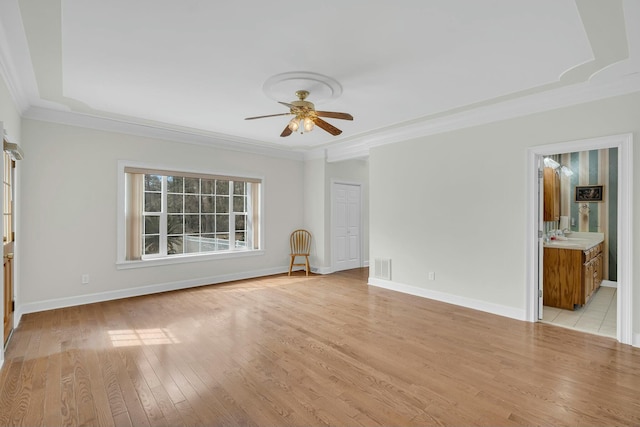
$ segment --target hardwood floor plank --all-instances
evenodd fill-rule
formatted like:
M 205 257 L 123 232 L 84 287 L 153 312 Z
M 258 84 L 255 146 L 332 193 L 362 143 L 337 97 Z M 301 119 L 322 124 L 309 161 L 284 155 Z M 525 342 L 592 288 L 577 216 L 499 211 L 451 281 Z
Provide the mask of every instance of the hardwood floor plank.
M 46 374 L 45 396 L 44 413 L 43 417 L 45 426 L 51 425 L 53 426 L 62 425 L 62 416 L 61 403 L 62 399 L 61 382 L 62 378 L 61 369 L 61 352 L 58 352 L 47 357 L 48 363 Z
M 23 362 L 23 357 L 17 357 L 11 360 L 5 359 L 2 369 L 8 371 L 4 377 L 4 381 L 0 390 L 0 426 L 9 425 L 12 412 L 14 408 L 18 406 L 16 401 L 21 385 L 20 373 L 21 373 Z
M 640 425 L 640 349 L 619 344 L 615 340 L 545 324 L 523 322 L 366 285 L 367 268 L 321 276 L 280 275 L 24 315 L 6 352 L 6 360 L 0 372 L 0 425 L 192 426 L 196 425 L 291 426 L 341 425 L 346 426 L 484 425 L 489 426 L 539 425 Z

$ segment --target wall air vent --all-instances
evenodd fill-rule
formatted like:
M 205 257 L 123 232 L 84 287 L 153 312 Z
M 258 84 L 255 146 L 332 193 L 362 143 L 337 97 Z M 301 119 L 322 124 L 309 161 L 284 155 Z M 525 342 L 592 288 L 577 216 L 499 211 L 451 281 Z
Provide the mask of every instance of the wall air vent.
M 374 262 L 374 277 L 385 280 L 391 280 L 391 260 L 389 259 L 376 258 Z

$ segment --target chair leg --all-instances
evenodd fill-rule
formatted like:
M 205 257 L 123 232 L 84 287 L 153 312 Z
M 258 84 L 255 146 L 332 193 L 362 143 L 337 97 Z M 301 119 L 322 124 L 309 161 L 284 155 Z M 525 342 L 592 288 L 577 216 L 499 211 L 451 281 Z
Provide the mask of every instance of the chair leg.
M 309 276 L 310 267 L 309 264 L 309 260 L 308 256 L 305 256 L 306 270 L 306 276 Z
M 288 275 L 290 276 L 291 274 L 294 261 L 295 257 L 294 255 L 291 255 L 289 270 Z

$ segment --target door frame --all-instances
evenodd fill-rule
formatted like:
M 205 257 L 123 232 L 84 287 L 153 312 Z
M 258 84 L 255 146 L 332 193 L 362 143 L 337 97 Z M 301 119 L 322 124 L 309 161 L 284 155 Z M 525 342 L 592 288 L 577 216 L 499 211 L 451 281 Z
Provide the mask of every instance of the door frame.
M 526 256 L 527 288 L 526 297 L 526 320 L 533 322 L 538 321 L 538 291 L 540 276 L 538 268 L 540 260 L 538 230 L 539 232 L 538 217 L 541 208 L 538 193 L 541 189 L 538 177 L 538 162 L 541 157 L 546 155 L 612 148 L 618 148 L 618 211 L 617 215 L 618 225 L 617 326 L 616 339 L 624 344 L 633 345 L 632 293 L 633 275 L 633 238 L 633 190 L 633 135 L 628 133 L 531 147 L 527 149 L 527 211 Z
M 335 198 L 336 184 L 341 185 L 350 185 L 359 187 L 360 198 L 359 227 L 358 225 L 359 235 L 359 263 L 361 268 L 363 265 L 363 252 L 362 254 L 364 236 L 362 234 L 363 204 L 363 199 L 362 195 L 363 183 L 349 181 L 332 179 L 331 182 L 330 201 L 331 215 L 330 235 L 331 247 L 331 272 L 339 271 L 336 268 L 337 260 L 336 262 L 335 233 L 334 235 L 336 222 L 335 213 L 335 207 L 334 202 Z

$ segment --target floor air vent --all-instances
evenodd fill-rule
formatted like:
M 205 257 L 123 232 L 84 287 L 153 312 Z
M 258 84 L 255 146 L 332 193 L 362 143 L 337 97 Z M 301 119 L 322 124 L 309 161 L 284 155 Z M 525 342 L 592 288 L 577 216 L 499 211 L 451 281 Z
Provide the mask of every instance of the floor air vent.
M 375 276 L 374 277 L 385 280 L 391 280 L 391 259 L 385 259 L 375 258 L 374 272 Z

